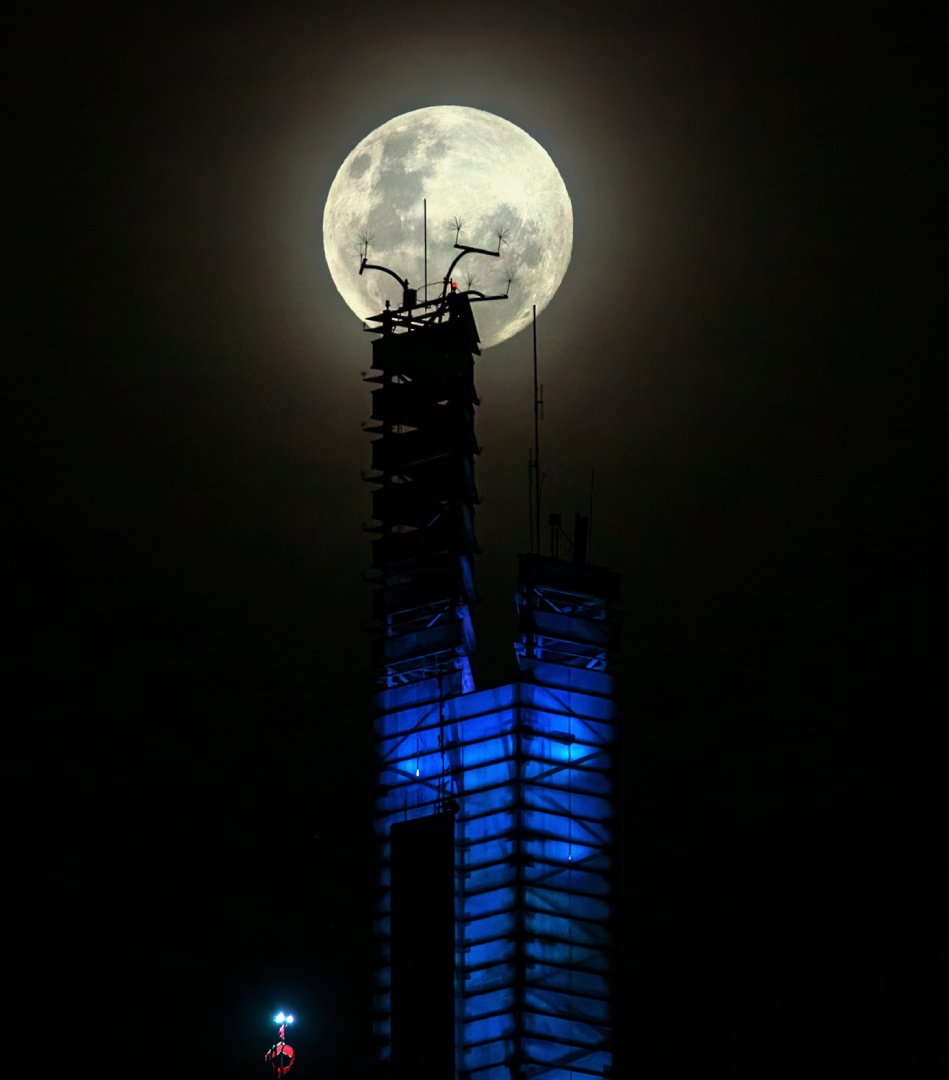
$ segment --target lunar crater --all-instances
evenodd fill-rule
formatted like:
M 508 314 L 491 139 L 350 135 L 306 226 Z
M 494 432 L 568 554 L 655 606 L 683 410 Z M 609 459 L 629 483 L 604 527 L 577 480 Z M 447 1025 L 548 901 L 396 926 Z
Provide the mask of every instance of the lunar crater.
M 571 259 L 573 228 L 572 206 L 561 176 L 546 151 L 522 129 L 492 114 L 462 106 L 435 106 L 398 116 L 366 136 L 343 162 L 330 189 L 323 217 L 324 250 L 333 281 L 345 301 L 360 321 L 380 311 L 395 289 L 392 279 L 373 270 L 358 274 L 362 255 L 417 285 L 424 285 L 423 200 L 428 200 L 428 283 L 439 282 L 457 254 L 454 242 L 495 251 L 500 245 L 500 258 L 467 254 L 455 269 L 455 280 L 488 293 L 503 293 L 511 280 L 509 300 L 476 305 L 475 313 L 484 348 L 504 341 L 527 325 L 532 304 L 541 313 L 558 289 Z

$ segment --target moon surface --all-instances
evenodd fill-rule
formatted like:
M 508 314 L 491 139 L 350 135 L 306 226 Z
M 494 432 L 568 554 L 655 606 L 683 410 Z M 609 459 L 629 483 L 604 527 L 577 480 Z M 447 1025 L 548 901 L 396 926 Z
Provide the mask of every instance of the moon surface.
M 398 284 L 390 275 L 368 269 L 359 275 L 362 256 L 395 272 L 423 297 L 424 265 L 423 200 L 427 200 L 428 295 L 434 298 L 457 252 L 454 242 L 500 252 L 499 258 L 467 253 L 451 275 L 460 289 L 473 289 L 488 295 L 508 293 L 509 299 L 474 304 L 473 309 L 484 349 L 508 339 L 531 322 L 533 304 L 541 313 L 559 288 L 570 261 L 573 239 L 573 208 L 561 175 L 545 150 L 525 131 L 492 113 L 464 106 L 433 106 L 398 115 L 368 134 L 347 156 L 330 187 L 323 214 L 324 253 L 334 282 L 345 302 L 361 321 L 382 311 L 388 298 L 395 309 L 403 301 Z

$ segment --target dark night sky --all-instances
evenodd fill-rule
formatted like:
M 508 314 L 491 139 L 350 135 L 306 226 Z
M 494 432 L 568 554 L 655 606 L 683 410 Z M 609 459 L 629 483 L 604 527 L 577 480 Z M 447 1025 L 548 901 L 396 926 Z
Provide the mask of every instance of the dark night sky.
M 7 39 L 6 227 L 12 234 L 4 372 L 8 378 L 7 759 L 5 950 L 19 1025 L 41 1008 L 48 1047 L 70 1066 L 95 1058 L 110 1015 L 142 1048 L 129 1076 L 168 1076 L 200 1031 L 212 1049 L 203 1076 L 253 1077 L 273 1006 L 297 1009 L 308 1076 L 366 1076 L 372 868 L 367 615 L 367 437 L 369 340 L 334 289 L 321 253 L 322 203 L 339 164 L 360 138 L 393 115 L 431 104 L 465 104 L 495 112 L 532 133 L 557 162 L 575 204 L 575 247 L 566 281 L 539 323 L 548 509 L 585 510 L 595 466 L 593 560 L 623 572 L 625 744 L 620 1026 L 628 1033 L 628 1076 L 903 1075 L 929 1045 L 940 1001 L 934 872 L 935 757 L 925 721 L 939 714 L 936 519 L 944 489 L 936 373 L 946 349 L 934 315 L 945 277 L 937 271 L 935 25 L 858 15 L 832 4 L 541 4 L 411 7 L 370 3 L 319 15 L 316 5 L 130 5 L 121 15 L 85 4 L 45 5 Z M 530 439 L 530 339 L 525 333 L 479 359 L 481 676 L 508 679 L 515 554 L 526 547 L 526 454 Z

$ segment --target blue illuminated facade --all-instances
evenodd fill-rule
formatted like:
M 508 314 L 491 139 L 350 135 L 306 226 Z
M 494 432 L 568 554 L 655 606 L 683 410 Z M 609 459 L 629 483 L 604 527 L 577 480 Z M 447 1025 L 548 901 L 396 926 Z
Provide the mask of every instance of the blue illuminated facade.
M 373 468 L 366 477 L 373 485 L 375 661 L 378 678 L 374 718 L 378 769 L 374 822 L 381 853 L 376 925 L 380 962 L 376 975 L 375 1032 L 381 1072 L 398 1079 L 547 1080 L 612 1075 L 613 772 L 618 718 L 611 669 L 618 631 L 612 611 L 620 596 L 616 574 L 579 562 L 522 554 L 517 585 L 519 682 L 477 691 L 471 673 L 475 486 L 473 355 L 478 341 L 467 296 L 448 296 L 438 320 L 406 322 L 405 333 L 385 332 L 373 343 Z M 423 1044 L 408 1034 L 416 1014 L 432 1017 L 426 1040 L 438 1043 L 429 1063 L 416 1058 Z M 438 917 L 411 920 L 419 904 L 438 910 L 443 895 L 453 915 L 444 931 Z M 431 844 L 431 867 L 415 853 Z M 449 964 L 430 961 L 441 949 Z

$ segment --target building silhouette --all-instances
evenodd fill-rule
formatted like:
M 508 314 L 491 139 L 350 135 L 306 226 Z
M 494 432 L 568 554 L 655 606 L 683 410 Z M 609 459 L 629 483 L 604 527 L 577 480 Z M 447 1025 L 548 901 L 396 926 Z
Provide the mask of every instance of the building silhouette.
M 364 478 L 373 485 L 372 558 L 377 782 L 374 817 L 380 860 L 375 924 L 379 961 L 375 975 L 374 1024 L 380 1075 L 399 1080 L 520 1080 L 611 1075 L 613 1061 L 614 769 L 619 717 L 610 662 L 618 645 L 619 576 L 586 563 L 586 521 L 578 516 L 570 559 L 523 553 L 516 585 L 518 681 L 506 685 L 477 689 L 472 674 L 476 485 L 474 357 L 480 353 L 472 303 L 494 297 L 455 290 L 449 271 L 435 299 L 421 298 L 402 280 L 402 305 L 372 318 L 372 463 Z M 456 245 L 463 255 L 491 252 Z

